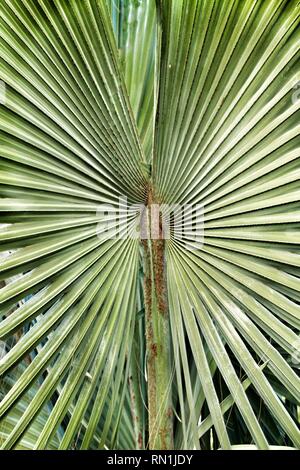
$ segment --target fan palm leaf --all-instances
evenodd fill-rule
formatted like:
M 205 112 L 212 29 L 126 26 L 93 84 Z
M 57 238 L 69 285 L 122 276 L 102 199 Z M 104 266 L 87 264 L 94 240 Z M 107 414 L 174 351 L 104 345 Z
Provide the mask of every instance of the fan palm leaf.
M 299 255 L 300 199 L 299 98 L 300 10 L 297 0 L 243 1 L 155 0 L 4 0 L 0 8 L 1 62 L 0 67 L 1 91 L 0 122 L 1 246 L 0 337 L 4 350 L 0 358 L 1 389 L 0 414 L 0 440 L 2 448 L 67 449 L 145 449 L 215 449 L 300 447 L 299 416 Z M 151 209 L 160 205 L 159 221 L 171 220 L 170 237 L 151 238 L 155 214 Z M 201 209 L 201 237 L 194 241 L 195 208 Z M 187 221 L 182 234 L 175 215 L 187 207 Z M 113 236 L 117 220 L 121 237 Z M 140 220 L 140 204 L 146 207 Z M 144 227 L 148 237 L 139 234 Z

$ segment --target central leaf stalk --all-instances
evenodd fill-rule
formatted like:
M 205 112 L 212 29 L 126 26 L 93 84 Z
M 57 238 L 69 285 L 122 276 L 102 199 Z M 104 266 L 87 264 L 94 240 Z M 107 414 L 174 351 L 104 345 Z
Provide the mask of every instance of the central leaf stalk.
M 165 243 L 162 226 L 161 214 L 156 212 L 159 208 L 150 188 L 148 197 L 144 220 L 148 237 L 142 240 L 144 260 L 144 286 L 146 329 L 147 367 L 148 395 L 149 446 L 150 449 L 173 449 L 173 419 L 172 396 L 172 379 L 170 345 L 170 333 L 165 264 Z

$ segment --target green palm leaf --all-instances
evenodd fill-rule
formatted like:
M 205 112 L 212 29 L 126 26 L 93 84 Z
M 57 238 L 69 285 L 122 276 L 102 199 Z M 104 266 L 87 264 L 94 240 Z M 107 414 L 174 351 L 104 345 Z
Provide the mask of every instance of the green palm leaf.
M 23 0 L 4 0 L 1 5 L 0 123 L 1 243 L 0 337 L 3 351 L 0 357 L 0 442 L 3 449 L 106 449 L 172 449 L 299 448 L 299 277 L 300 175 L 299 156 L 300 9 L 297 0 L 248 1 L 164 0 Z M 145 227 L 149 236 L 154 204 L 162 204 L 161 223 L 171 217 L 170 239 L 141 239 L 138 233 L 139 204 L 147 205 Z M 196 245 L 193 238 L 195 219 L 190 208 L 182 238 L 174 218 L 179 207 L 202 207 L 204 239 Z M 120 223 L 121 237 L 112 236 L 116 221 Z M 128 215 L 124 196 L 131 207 Z

